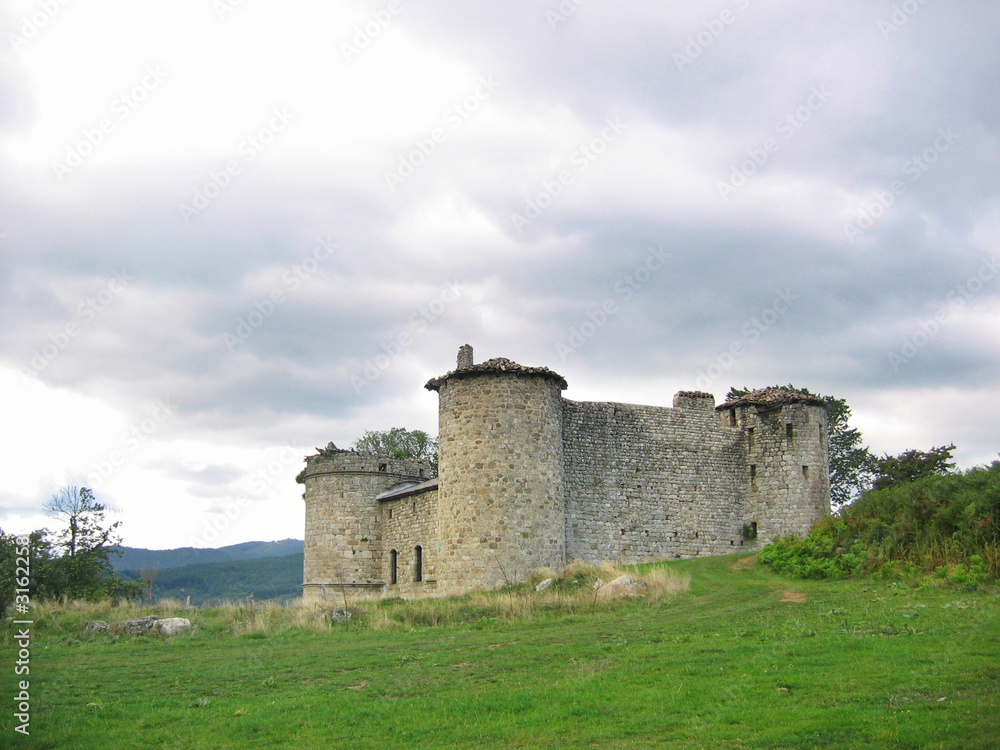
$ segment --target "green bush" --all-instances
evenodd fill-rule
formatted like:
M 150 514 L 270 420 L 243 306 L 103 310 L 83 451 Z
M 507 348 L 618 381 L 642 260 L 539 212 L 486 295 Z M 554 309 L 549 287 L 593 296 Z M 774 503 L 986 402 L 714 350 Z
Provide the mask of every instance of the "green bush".
M 945 583 L 972 590 L 987 580 L 1000 578 L 1000 462 L 994 462 L 990 467 L 976 468 L 960 474 L 927 477 L 913 482 L 867 492 L 853 504 L 842 508 L 837 515 L 824 519 L 804 538 L 788 537 L 769 544 L 760 553 L 759 560 L 779 572 L 803 578 L 838 578 L 857 575 L 868 575 L 887 580 L 912 579 L 931 574 Z

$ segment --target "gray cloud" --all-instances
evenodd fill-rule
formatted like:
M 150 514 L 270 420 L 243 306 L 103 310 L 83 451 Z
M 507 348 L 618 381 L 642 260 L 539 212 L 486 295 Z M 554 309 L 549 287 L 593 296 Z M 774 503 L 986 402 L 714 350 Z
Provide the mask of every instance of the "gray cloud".
M 178 125 L 172 142 L 151 140 L 127 159 L 109 156 L 156 124 L 197 84 L 182 53 L 162 56 L 172 88 L 62 184 L 44 157 L 19 155 L 25 137 L 46 130 L 46 92 L 29 63 L 12 53 L 0 59 L 0 234 L 0 363 L 54 388 L 97 398 L 136 418 L 152 398 L 178 405 L 156 439 L 204 441 L 231 447 L 349 442 L 364 429 L 399 424 L 433 430 L 435 402 L 422 382 L 451 368 L 458 344 L 473 343 L 479 357 L 507 356 L 560 370 L 573 384 L 610 400 L 632 398 L 627 379 L 693 388 L 717 365 L 709 387 L 720 399 L 730 387 L 789 382 L 857 400 L 883 451 L 903 450 L 897 433 L 881 429 L 892 403 L 957 388 L 981 390 L 994 381 L 1000 354 L 995 337 L 1000 280 L 993 276 L 967 287 L 1000 248 L 997 49 L 1000 13 L 979 3 L 928 4 L 886 32 L 893 5 L 856 2 L 720 2 L 690 6 L 584 4 L 552 28 L 548 7 L 526 2 L 464 6 L 435 2 L 404 8 L 388 30 L 348 65 L 332 46 L 287 81 L 295 124 L 188 222 L 179 210 L 233 154 L 256 120 L 185 148 L 181 138 L 199 123 Z M 205 80 L 225 81 L 224 101 L 189 113 L 205 126 L 237 105 L 264 123 L 283 88 L 271 81 L 254 90 L 220 60 L 206 60 Z M 320 137 L 387 105 L 382 91 L 350 88 L 365 75 L 389 88 L 433 57 L 437 78 L 419 79 L 414 98 L 388 107 L 384 125 L 351 140 Z M 192 502 L 226 497 L 245 468 L 207 457 L 203 471 L 150 463 L 146 470 L 189 485 Z M 437 126 L 444 137 L 395 188 L 385 179 Z M 960 455 L 983 460 L 998 443 L 995 427 L 964 431 Z M 456 128 L 445 114 L 474 90 L 481 75 L 498 84 Z M 67 146 L 60 134 L 37 149 L 56 158 Z M 5 513 L 31 504 L 24 495 L 4 495 Z M 931 336 L 924 329 L 942 309 L 951 311 Z M 276 40 L 268 64 L 279 66 L 284 43 Z M 129 283 L 109 292 L 117 273 Z M 741 354 L 720 366 L 735 344 Z M 965 288 L 962 305 L 947 302 Z

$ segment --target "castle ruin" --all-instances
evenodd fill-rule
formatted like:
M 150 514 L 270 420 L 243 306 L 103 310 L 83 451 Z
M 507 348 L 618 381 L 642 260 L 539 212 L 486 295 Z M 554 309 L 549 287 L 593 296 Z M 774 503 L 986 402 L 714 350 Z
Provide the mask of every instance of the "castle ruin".
M 460 348 L 457 368 L 424 385 L 439 396 L 439 476 L 432 477 L 428 462 L 366 455 L 330 447 L 308 458 L 299 479 L 305 486 L 306 519 L 303 596 L 307 602 L 321 600 L 347 587 L 409 597 L 452 594 L 521 581 L 543 566 L 558 569 L 571 561 L 629 563 L 746 551 L 786 534 L 804 535 L 830 508 L 826 407 L 820 398 L 771 388 L 716 406 L 712 394 L 682 391 L 674 396 L 672 407 L 567 400 L 562 395 L 567 380 L 546 367 L 526 367 L 501 357 L 474 365 L 471 346 Z

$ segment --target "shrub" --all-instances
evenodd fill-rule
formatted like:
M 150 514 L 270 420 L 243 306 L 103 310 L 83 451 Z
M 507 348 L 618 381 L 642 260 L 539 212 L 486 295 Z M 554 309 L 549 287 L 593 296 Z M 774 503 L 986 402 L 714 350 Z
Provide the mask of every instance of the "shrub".
M 805 578 L 833 578 L 865 574 L 887 580 L 933 575 L 949 584 L 973 589 L 985 581 L 1000 578 L 1000 462 L 994 462 L 990 467 L 976 468 L 960 474 L 935 476 L 864 493 L 859 500 L 822 521 L 804 538 L 790 537 L 772 542 L 761 551 L 758 558 L 778 572 Z

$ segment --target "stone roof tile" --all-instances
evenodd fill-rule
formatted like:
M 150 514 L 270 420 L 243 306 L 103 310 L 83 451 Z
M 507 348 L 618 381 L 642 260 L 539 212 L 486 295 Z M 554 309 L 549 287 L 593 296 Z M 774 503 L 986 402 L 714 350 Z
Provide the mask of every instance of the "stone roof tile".
M 534 367 L 524 366 L 506 358 L 499 357 L 490 359 L 467 368 L 453 370 L 438 378 L 433 378 L 424 385 L 426 389 L 436 391 L 449 379 L 466 377 L 479 374 L 490 373 L 506 373 L 539 376 L 552 380 L 557 383 L 562 390 L 568 389 L 568 383 L 562 376 L 546 367 Z
M 717 406 L 716 410 L 731 408 L 750 405 L 767 408 L 777 408 L 783 405 L 795 403 L 818 405 L 825 405 L 823 399 L 811 395 L 782 388 L 771 387 L 755 391 Z

